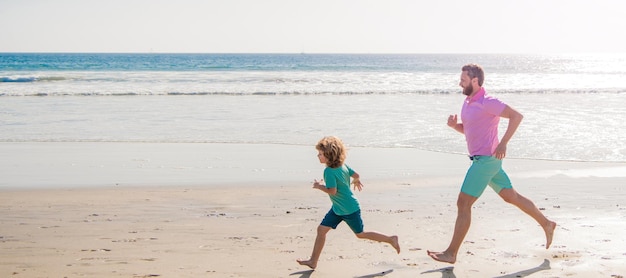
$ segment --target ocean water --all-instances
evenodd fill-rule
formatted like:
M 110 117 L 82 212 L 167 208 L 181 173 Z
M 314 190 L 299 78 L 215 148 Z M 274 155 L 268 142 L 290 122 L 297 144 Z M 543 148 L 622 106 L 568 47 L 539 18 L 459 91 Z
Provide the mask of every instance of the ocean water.
M 0 53 L 0 142 L 156 142 L 241 143 L 313 145 L 324 135 L 338 135 L 350 146 L 397 148 L 415 148 L 441 152 L 466 153 L 464 138 L 446 126 L 448 114 L 459 114 L 464 97 L 458 85 L 461 66 L 467 63 L 480 63 L 486 71 L 485 89 L 491 94 L 501 99 L 525 115 L 524 121 L 509 145 L 508 156 L 514 158 L 561 160 L 626 162 L 626 132 L 622 127 L 626 109 L 626 54 L 554 54 L 550 55 L 452 54 L 405 55 L 361 54 L 92 54 Z M 501 136 L 506 128 L 506 121 L 501 121 Z

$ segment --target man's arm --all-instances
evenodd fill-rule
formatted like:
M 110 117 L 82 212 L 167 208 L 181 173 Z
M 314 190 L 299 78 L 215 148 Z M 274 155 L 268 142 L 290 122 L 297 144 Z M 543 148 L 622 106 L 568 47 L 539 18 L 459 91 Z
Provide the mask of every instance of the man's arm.
M 455 115 L 451 115 L 449 116 L 447 125 L 452 128 L 458 132 L 462 134 L 464 134 L 464 130 L 463 125 L 462 123 L 458 123 L 458 117 L 455 113 Z
M 514 134 L 519 126 L 523 118 L 523 115 L 514 109 L 507 105 L 500 115 L 500 117 L 508 119 L 508 125 L 507 129 L 505 133 L 501 139 L 496 151 L 495 155 L 497 159 L 502 159 L 506 156 L 506 152 L 507 144 Z

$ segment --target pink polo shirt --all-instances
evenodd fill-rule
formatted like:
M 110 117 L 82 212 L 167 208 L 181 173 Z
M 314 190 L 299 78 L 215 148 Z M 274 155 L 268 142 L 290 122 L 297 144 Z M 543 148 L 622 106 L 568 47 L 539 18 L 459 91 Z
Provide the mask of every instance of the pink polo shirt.
M 498 127 L 500 115 L 507 105 L 501 101 L 486 94 L 484 87 L 473 96 L 466 98 L 461 111 L 461 118 L 463 125 L 463 130 L 465 135 L 470 156 L 479 155 L 492 156 L 499 143 L 498 134 Z

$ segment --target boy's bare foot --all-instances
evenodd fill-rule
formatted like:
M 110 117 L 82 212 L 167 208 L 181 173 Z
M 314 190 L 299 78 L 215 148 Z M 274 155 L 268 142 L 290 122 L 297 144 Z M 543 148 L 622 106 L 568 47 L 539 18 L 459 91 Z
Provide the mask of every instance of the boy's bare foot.
M 555 222 L 549 221 L 547 225 L 543 227 L 546 237 L 546 249 L 548 249 L 552 243 L 554 231 L 556 227 L 557 224 Z
M 392 236 L 391 238 L 392 240 L 390 244 L 394 247 L 398 254 L 400 253 L 400 247 L 399 243 L 398 238 L 397 236 Z
M 456 262 L 456 257 L 445 252 L 436 252 L 428 250 L 427 253 L 430 257 L 437 261 L 453 264 Z
M 317 262 L 313 262 L 312 260 L 303 260 L 297 259 L 299 260 L 295 260 L 301 265 L 304 265 L 310 267 L 311 269 L 315 269 L 316 267 Z

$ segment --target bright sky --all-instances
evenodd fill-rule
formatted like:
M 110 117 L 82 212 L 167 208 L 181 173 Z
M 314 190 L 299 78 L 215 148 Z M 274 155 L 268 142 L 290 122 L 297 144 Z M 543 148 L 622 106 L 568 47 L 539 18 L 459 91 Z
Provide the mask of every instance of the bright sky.
M 626 52 L 626 43 L 623 38 L 626 27 L 626 0 L 377 0 L 41 0 L 0 0 L 0 52 L 187 52 L 210 53 L 471 53 L 598 52 Z

